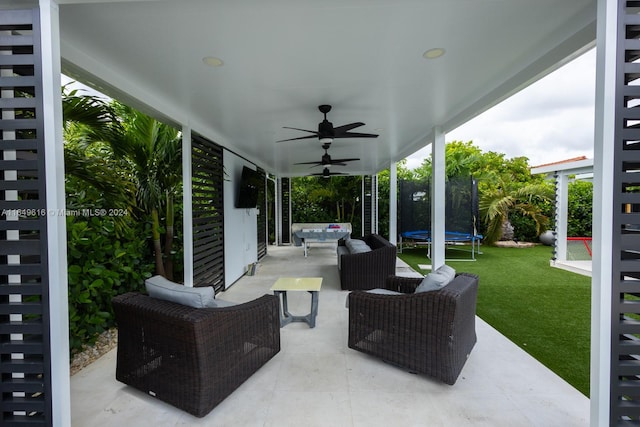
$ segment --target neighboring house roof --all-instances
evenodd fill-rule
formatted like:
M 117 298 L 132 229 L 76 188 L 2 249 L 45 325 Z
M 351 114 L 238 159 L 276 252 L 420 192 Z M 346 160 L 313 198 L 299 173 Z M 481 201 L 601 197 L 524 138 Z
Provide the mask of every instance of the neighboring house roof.
M 531 174 L 546 174 L 551 175 L 555 174 L 576 175 L 585 175 L 593 173 L 593 159 L 590 159 L 585 156 L 581 156 L 573 158 L 531 167 Z

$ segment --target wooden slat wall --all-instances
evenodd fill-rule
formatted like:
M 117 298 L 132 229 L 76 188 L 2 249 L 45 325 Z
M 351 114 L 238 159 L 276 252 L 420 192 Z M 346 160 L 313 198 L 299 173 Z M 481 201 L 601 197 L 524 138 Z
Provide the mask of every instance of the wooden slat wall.
M 213 286 L 217 294 L 224 289 L 224 221 L 223 188 L 224 175 L 222 147 L 195 134 L 192 138 L 192 184 L 193 240 L 194 286 Z
M 266 174 L 264 170 L 258 168 L 257 170 L 264 184 L 258 198 L 258 208 L 259 210 L 257 218 L 257 253 L 258 259 L 262 259 L 267 253 L 267 209 Z
M 39 16 L 37 10 L 3 10 L 0 16 L 0 141 L 0 260 L 0 370 L 2 377 L 0 400 L 0 426 L 31 425 L 51 425 L 52 408 L 50 354 L 47 246 L 44 139 Z

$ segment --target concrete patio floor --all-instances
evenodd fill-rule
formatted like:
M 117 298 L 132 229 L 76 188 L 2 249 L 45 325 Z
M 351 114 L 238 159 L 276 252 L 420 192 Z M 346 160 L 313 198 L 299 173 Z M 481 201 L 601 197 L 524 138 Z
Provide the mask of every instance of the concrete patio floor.
M 261 261 L 254 276 L 244 276 L 217 298 L 243 303 L 267 292 L 279 276 L 323 277 L 316 328 L 311 329 L 304 323 L 292 323 L 281 329 L 281 351 L 255 374 L 204 418 L 199 419 L 115 380 L 115 349 L 71 378 L 72 425 L 76 427 L 105 426 L 339 426 L 541 426 L 585 426 L 589 424 L 589 400 L 583 395 L 481 320 L 477 319 L 478 341 L 455 385 L 450 386 L 420 375 L 415 375 L 347 347 L 348 310 L 344 307 L 348 292 L 340 290 L 334 245 L 316 244 L 311 247 L 306 259 L 301 247 L 269 247 L 267 256 Z M 289 307 L 292 314 L 307 314 L 310 307 L 310 295 L 306 293 L 289 293 Z M 406 268 L 399 263 L 399 271 L 406 272 Z

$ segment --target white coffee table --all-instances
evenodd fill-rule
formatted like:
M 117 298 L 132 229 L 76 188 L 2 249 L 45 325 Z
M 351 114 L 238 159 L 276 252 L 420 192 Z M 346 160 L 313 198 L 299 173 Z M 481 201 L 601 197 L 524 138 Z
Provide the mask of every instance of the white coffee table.
M 321 288 L 322 281 L 322 277 L 280 277 L 270 289 L 277 296 L 282 299 L 282 307 L 280 323 L 282 327 L 292 322 L 306 322 L 310 328 L 314 328 L 318 309 L 318 302 L 319 292 Z M 311 295 L 311 311 L 308 315 L 300 316 L 294 316 L 288 310 L 287 291 L 308 291 Z

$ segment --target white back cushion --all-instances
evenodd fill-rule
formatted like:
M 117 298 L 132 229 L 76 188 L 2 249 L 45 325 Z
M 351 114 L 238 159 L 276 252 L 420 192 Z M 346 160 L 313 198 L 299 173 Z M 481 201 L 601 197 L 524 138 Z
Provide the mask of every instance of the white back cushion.
M 175 283 L 159 275 L 157 275 L 145 280 L 145 285 L 147 292 L 151 297 L 173 302 L 188 306 L 197 308 L 212 307 L 216 307 L 214 287 L 189 287 Z
M 441 289 L 452 281 L 455 277 L 456 272 L 451 266 L 443 265 L 431 273 L 427 274 L 423 280 L 417 288 L 416 287 L 415 293 L 426 292 L 433 291 Z

